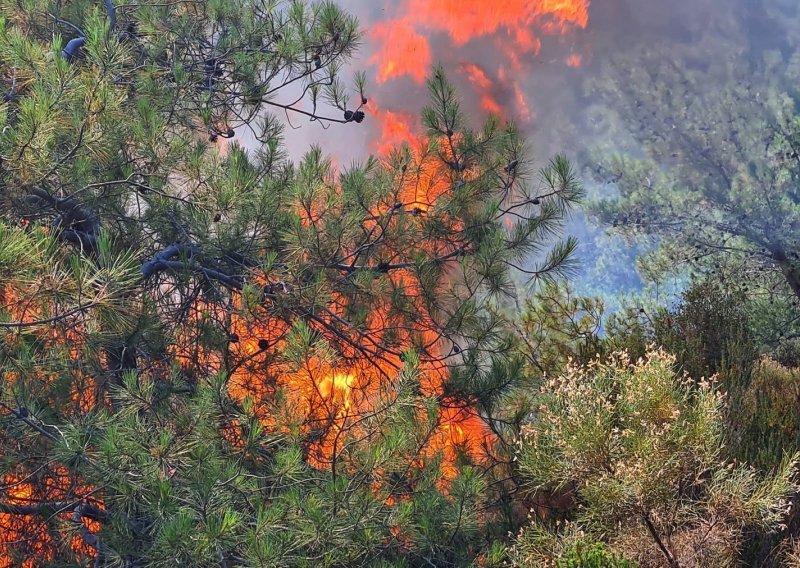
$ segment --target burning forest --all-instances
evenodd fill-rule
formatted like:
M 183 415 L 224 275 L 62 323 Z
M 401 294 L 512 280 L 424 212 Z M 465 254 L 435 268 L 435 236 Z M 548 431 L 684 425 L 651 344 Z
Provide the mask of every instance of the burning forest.
M 248 0 L 155 2 L 0 0 L 0 492 L 0 568 L 62 566 L 149 568 L 172 566 L 710 567 L 798 565 L 800 428 L 798 343 L 800 124 L 795 112 L 800 9 L 782 0 L 758 0 L 700 27 L 691 16 L 715 15 L 716 0 L 664 8 L 584 0 L 338 2 Z M 614 275 L 626 270 L 640 281 L 632 297 Z M 622 33 L 609 23 L 627 16 L 643 23 Z

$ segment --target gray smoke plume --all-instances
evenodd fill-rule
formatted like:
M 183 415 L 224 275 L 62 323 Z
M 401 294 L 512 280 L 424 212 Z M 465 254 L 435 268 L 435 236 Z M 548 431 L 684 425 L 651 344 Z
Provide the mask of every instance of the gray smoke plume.
M 722 65 L 726 58 L 761 58 L 767 50 L 784 50 L 787 36 L 774 33 L 774 19 L 784 13 L 797 11 L 797 0 L 595 0 L 591 0 L 588 27 L 572 29 L 562 34 L 546 33 L 542 28 L 531 31 L 541 42 L 541 49 L 536 56 L 524 56 L 513 75 L 501 45 L 508 37 L 504 29 L 457 46 L 444 34 L 428 35 L 433 63 L 442 63 L 457 86 L 465 107 L 479 123 L 486 113 L 479 102 L 480 92 L 468 81 L 465 64 L 477 65 L 491 83 L 490 96 L 506 111 L 509 118 L 519 118 L 518 92 L 522 92 L 531 117 L 517 121 L 531 143 L 537 162 L 543 164 L 555 153 L 564 152 L 584 171 L 589 149 L 598 145 L 613 148 L 617 141 L 594 125 L 589 109 L 595 102 L 589 83 L 603 80 L 621 56 L 656 47 L 665 59 L 678 59 L 688 53 L 705 59 L 707 66 Z M 583 271 L 576 279 L 579 291 L 614 293 L 638 291 L 642 285 L 633 266 L 636 250 L 605 236 L 604 230 L 580 213 L 567 229 L 582 240 Z M 370 78 L 369 101 L 383 110 L 400 111 L 416 116 L 426 101 L 425 87 L 409 78 L 393 79 L 381 84 L 374 81 L 376 70 L 370 59 L 376 48 L 370 32 L 377 24 L 397 17 L 401 1 L 340 0 L 341 5 L 359 17 L 365 34 L 363 46 L 350 71 L 365 70 Z M 374 149 L 381 134 L 379 122 L 369 111 L 363 124 L 332 125 L 329 129 L 300 120 L 293 121 L 295 128 L 286 128 L 290 155 L 297 160 L 312 143 L 321 145 L 342 166 L 365 159 Z M 613 191 L 613 187 L 591 186 L 592 179 L 585 180 L 595 195 Z M 603 250 L 615 249 L 617 258 L 597 261 Z M 736 46 L 715 42 L 714 38 L 737 37 Z M 580 66 L 567 65 L 569 57 L 579 57 Z

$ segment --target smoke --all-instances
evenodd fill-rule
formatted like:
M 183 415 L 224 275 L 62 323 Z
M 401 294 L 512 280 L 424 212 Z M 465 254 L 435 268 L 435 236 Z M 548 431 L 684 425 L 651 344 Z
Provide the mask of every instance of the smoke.
M 294 158 L 312 143 L 318 143 L 340 158 L 340 164 L 362 158 L 403 135 L 383 132 L 382 112 L 415 118 L 428 99 L 423 80 L 433 64 L 442 63 L 457 86 L 466 110 L 474 116 L 476 125 L 490 110 L 517 121 L 531 141 L 540 158 L 562 150 L 573 154 L 585 147 L 582 109 L 585 99 L 582 90 L 586 80 L 602 72 L 603 63 L 616 53 L 646 45 L 691 42 L 714 26 L 722 27 L 730 12 L 747 13 L 748 0 L 677 0 L 667 3 L 657 0 L 547 0 L 512 0 L 502 3 L 473 0 L 411 0 L 375 2 L 340 0 L 341 6 L 359 17 L 364 33 L 363 47 L 344 74 L 365 69 L 369 79 L 369 116 L 364 124 L 337 125 L 325 130 L 318 124 L 293 123 L 303 127 L 288 133 Z M 413 134 L 418 124 L 409 124 L 408 132 Z
M 602 80 L 618 54 L 657 47 L 668 57 L 702 45 L 705 37 L 736 34 L 744 40 L 734 57 L 760 57 L 768 49 L 782 50 L 784 40 L 769 32 L 772 24 L 761 0 L 516 0 L 499 3 L 482 0 L 406 0 L 375 2 L 340 0 L 342 6 L 359 17 L 365 34 L 362 48 L 347 73 L 365 69 L 369 80 L 367 119 L 361 124 L 334 125 L 326 130 L 317 123 L 294 122 L 302 128 L 288 129 L 287 139 L 290 155 L 297 160 L 312 143 L 320 145 L 343 165 L 364 160 L 369 154 L 384 154 L 394 145 L 413 139 L 419 132 L 418 113 L 427 101 L 424 79 L 432 65 L 441 63 L 457 87 L 465 109 L 477 125 L 490 111 L 516 121 L 529 141 L 537 164 L 542 165 L 557 152 L 566 153 L 579 168 L 586 168 L 587 149 L 600 145 L 612 149 L 618 142 L 594 126 L 587 110 L 595 101 L 587 85 L 593 80 Z M 579 292 L 606 294 L 608 299 L 620 293 L 640 291 L 643 285 L 633 264 L 639 250 L 606 235 L 604 229 L 579 212 L 567 229 L 583 242 L 579 251 L 583 270 L 575 279 Z M 711 67 L 732 54 L 709 50 L 705 55 Z M 585 180 L 594 196 L 605 195 L 614 188 L 591 186 L 591 179 Z M 766 0 L 772 4 L 790 3 L 794 0 Z M 614 251 L 612 259 L 603 256 L 607 250 Z
M 358 16 L 364 32 L 363 47 L 347 71 L 366 70 L 370 84 L 367 122 L 323 129 L 314 124 L 290 130 L 287 137 L 291 154 L 295 158 L 313 142 L 334 153 L 340 165 L 362 160 L 370 153 L 380 153 L 419 134 L 418 114 L 428 100 L 424 80 L 434 64 L 442 64 L 459 90 L 465 111 L 478 123 L 490 111 L 517 120 L 526 132 L 532 132 L 536 111 L 530 100 L 538 70 L 550 65 L 575 73 L 586 54 L 578 32 L 584 31 L 589 21 L 589 0 L 511 0 L 502 4 L 477 0 L 403 0 L 399 2 L 369 3 L 356 0 L 341 0 L 342 7 Z
M 288 135 L 291 156 L 297 158 L 313 142 L 336 155 L 340 164 L 360 159 L 416 132 L 418 112 L 428 100 L 423 81 L 432 64 L 442 63 L 457 86 L 466 110 L 475 117 L 476 124 L 491 110 L 516 120 L 530 140 L 539 160 L 559 151 L 575 156 L 593 142 L 584 110 L 588 102 L 584 89 L 588 80 L 600 77 L 615 55 L 657 45 L 664 46 L 666 57 L 669 50 L 697 43 L 704 34 L 729 34 L 733 28 L 742 28 L 751 44 L 763 49 L 779 48 L 779 38 L 769 32 L 771 24 L 760 0 L 526 0 L 510 0 L 500 3 L 477 0 L 410 0 L 375 2 L 360 0 L 338 0 L 341 6 L 359 17 L 364 33 L 363 47 L 344 74 L 365 70 L 369 80 L 368 120 L 361 124 L 335 125 L 325 131 L 321 125 L 293 119 Z M 399 120 L 412 119 L 403 129 L 384 118 L 387 112 Z M 722 55 L 709 53 L 709 58 Z

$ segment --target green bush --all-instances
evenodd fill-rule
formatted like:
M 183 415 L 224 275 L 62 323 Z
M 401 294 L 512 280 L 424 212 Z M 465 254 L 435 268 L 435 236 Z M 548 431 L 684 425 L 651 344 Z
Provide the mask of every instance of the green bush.
M 741 431 L 737 448 L 737 457 L 763 470 L 768 471 L 778 467 L 784 455 L 794 453 L 800 446 L 800 369 L 788 368 L 768 358 L 763 358 L 753 370 L 753 377 L 747 389 L 743 392 L 741 410 L 738 420 Z
M 579 543 L 564 556 L 556 561 L 557 568 L 635 568 L 634 564 L 620 556 L 607 549 L 603 543 L 597 543 L 585 544 Z

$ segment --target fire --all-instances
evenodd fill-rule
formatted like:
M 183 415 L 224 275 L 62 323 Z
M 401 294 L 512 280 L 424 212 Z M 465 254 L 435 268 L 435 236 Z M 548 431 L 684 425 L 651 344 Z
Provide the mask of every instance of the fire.
M 55 520 L 35 515 L 0 513 L 0 568 L 10 568 L 21 565 L 15 563 L 15 552 L 24 556 L 21 566 L 27 568 L 39 566 L 41 561 L 52 561 L 59 544 L 54 536 L 57 532 L 49 530 L 48 524 Z M 42 502 L 54 502 L 69 501 L 73 494 L 90 494 L 89 488 L 76 485 L 64 467 L 58 467 L 53 470 L 39 470 L 34 474 L 19 472 L 8 474 L 0 479 L 0 500 L 9 505 L 16 506 L 34 506 Z M 67 544 L 70 550 L 79 557 L 92 558 L 96 556 L 96 552 L 84 542 L 78 534 L 71 534 Z M 100 524 L 92 520 L 82 518 L 82 522 L 90 532 L 95 533 L 100 530 Z M 61 519 L 74 522 L 72 509 L 64 508 L 56 511 Z
M 197 367 L 197 376 L 226 371 L 230 397 L 240 401 L 249 400 L 266 430 L 289 435 L 299 432 L 306 445 L 306 460 L 316 468 L 346 467 L 340 455 L 349 440 L 365 440 L 375 434 L 373 417 L 381 415 L 398 395 L 395 381 L 404 368 L 403 352 L 412 349 L 421 354 L 418 376 L 420 397 L 442 401 L 436 425 L 419 440 L 418 459 L 427 460 L 440 455 L 443 480 L 452 478 L 462 457 L 477 463 L 483 456 L 482 444 L 489 440 L 488 429 L 479 416 L 467 411 L 464 403 L 442 399 L 448 371 L 439 327 L 423 301 L 425 295 L 417 275 L 410 268 L 395 268 L 380 278 L 379 287 L 390 287 L 392 300 L 376 293 L 357 328 L 347 323 L 353 309 L 359 309 L 345 293 L 333 292 L 318 312 L 297 318 L 286 318 L 275 311 L 273 301 L 266 297 L 259 305 L 245 306 L 240 296 L 234 293 L 227 306 L 197 301 L 189 320 L 173 343 L 172 352 L 187 368 Z M 420 230 L 420 246 L 443 257 L 459 243 L 426 239 L 423 229 L 426 216 L 453 187 L 455 176 L 465 180 L 476 174 L 467 166 L 456 173 L 442 161 L 453 160 L 451 144 L 458 144 L 458 133 L 436 140 L 415 136 L 398 114 L 375 109 L 394 139 L 381 150 L 387 152 L 396 143 L 405 142 L 408 148 L 400 155 L 406 166 L 396 169 L 395 191 L 364 214 L 362 229 L 369 234 L 379 226 L 385 231 L 402 225 L 404 234 Z M 339 209 L 341 191 L 334 176 L 316 181 L 318 193 L 290 205 L 304 230 L 345 213 Z M 209 321 L 224 325 L 230 339 L 226 353 L 202 347 L 193 335 Z M 401 265 L 412 258 L 414 251 L 396 247 L 387 240 L 376 253 Z M 293 356 L 288 355 L 296 341 L 298 320 L 320 341 Z M 253 273 L 252 283 L 276 289 L 284 275 Z M 345 259 L 354 254 L 347 243 L 341 243 Z M 455 235 L 461 230 L 459 223 L 446 219 Z M 392 302 L 404 301 L 408 310 L 398 310 Z M 237 429 L 226 424 L 226 440 Z M 420 406 L 420 421 L 426 412 Z
M 528 75 L 534 59 L 541 51 L 543 35 L 565 36 L 574 30 L 586 28 L 588 24 L 590 0 L 511 0 L 501 3 L 478 0 L 401 0 L 385 20 L 366 23 L 372 52 L 368 62 L 375 69 L 375 81 L 380 85 L 392 80 L 407 78 L 420 85 L 424 82 L 433 61 L 455 63 L 469 54 L 460 49 L 484 39 L 482 52 L 487 49 L 494 54 L 492 65 L 475 63 L 473 49 L 469 62 L 460 62 L 457 69 L 473 89 L 475 100 L 484 112 L 504 117 L 510 114 L 523 121 L 531 121 L 533 114 L 519 77 Z M 417 110 L 379 109 L 370 101 L 371 115 L 378 121 L 377 141 L 371 146 L 377 154 L 386 156 L 397 143 L 415 143 L 418 139 Z M 572 53 L 564 62 L 571 67 L 580 67 L 584 61 L 579 53 Z
M 500 56 L 496 67 L 462 60 L 457 70 L 469 83 L 482 110 L 503 117 L 509 104 L 514 106 L 514 115 L 525 121 L 533 117 L 520 77 L 542 48 L 542 36 L 567 33 L 588 26 L 589 0 L 511 0 L 502 4 L 473 0 L 402 0 L 386 20 L 368 23 L 368 36 L 373 48 L 369 63 L 374 69 L 377 84 L 404 78 L 422 84 L 434 59 L 453 58 L 451 53 L 484 37 Z M 283 367 L 272 387 L 273 392 L 285 391 L 297 416 L 304 416 L 306 432 L 322 428 L 308 454 L 312 464 L 323 469 L 338 449 L 339 439 L 347 433 L 357 435 L 361 417 L 375 411 L 377 400 L 403 364 L 395 354 L 382 353 L 381 359 L 365 360 L 364 356 L 345 346 L 340 362 L 312 358 L 296 368 Z M 402 110 L 380 106 L 372 95 L 368 107 L 380 133 L 371 148 L 378 156 L 389 159 L 395 149 L 404 144 L 406 166 L 398 179 L 396 200 L 415 215 L 424 216 L 452 188 L 453 178 L 439 160 L 431 159 L 431 147 L 448 159 L 448 139 L 432 139 L 419 133 L 417 109 Z M 480 445 L 492 442 L 481 419 L 465 406 L 452 406 L 441 405 L 439 423 L 422 452 L 423 456 L 443 455 L 443 477 L 454 476 L 460 455 L 480 456 Z M 369 318 L 366 333 L 354 339 L 380 352 L 380 337 L 392 330 L 405 328 L 406 323 L 390 320 L 388 307 L 377 305 Z M 423 317 L 414 330 L 400 337 L 403 348 L 422 343 L 438 354 L 438 339 L 433 321 L 424 321 L 424 310 L 418 310 Z M 268 338 L 279 352 L 289 331 L 250 328 L 238 330 L 240 345 L 251 357 L 257 351 L 248 333 Z M 240 396 L 260 390 L 255 385 L 264 384 L 264 372 L 254 367 L 231 376 L 232 392 Z M 441 396 L 447 367 L 430 363 L 421 370 L 425 395 Z M 322 202 L 308 204 L 301 217 L 304 224 L 316 223 L 326 215 L 336 215 Z M 390 280 L 413 298 L 415 282 L 412 275 L 397 271 Z M 346 300 L 334 298 L 331 318 L 346 317 Z M 573 53 L 566 62 L 570 66 L 581 66 L 581 56 Z M 393 204 L 387 204 L 384 210 L 370 212 L 379 219 Z M 276 358 L 261 354 L 262 358 L 276 368 Z M 467 170 L 461 173 L 464 180 L 478 173 Z M 365 231 L 374 229 L 376 222 L 364 222 Z M 318 323 L 315 329 L 323 334 Z
M 416 116 L 411 113 L 396 111 L 383 110 L 377 107 L 374 103 L 370 103 L 371 114 L 378 122 L 381 134 L 379 139 L 374 143 L 373 148 L 378 155 L 385 156 L 389 154 L 391 150 L 398 147 L 403 144 L 412 144 L 418 142 L 418 137 L 412 130 L 412 125 L 416 124 Z
M 46 501 L 53 502 L 75 500 L 75 495 L 89 495 L 93 489 L 75 482 L 64 467 L 57 466 L 40 468 L 33 474 L 20 471 L 0 477 L 0 501 L 11 505 L 30 506 Z M 20 566 L 27 568 L 38 566 L 38 561 L 53 560 L 56 551 L 61 544 L 57 542 L 42 516 L 0 513 L 0 568 L 16 567 L 14 554 L 24 550 L 25 559 Z M 0 288 L 0 308 L 14 321 L 31 323 L 42 319 L 52 312 L 52 305 L 47 310 L 47 286 L 56 284 L 45 281 L 28 287 L 6 284 Z M 48 345 L 68 360 L 81 360 L 84 327 L 77 317 L 61 326 L 30 327 L 26 333 L 35 335 L 42 345 Z M 69 412 L 84 413 L 94 408 L 97 402 L 97 385 L 94 378 L 86 375 L 77 367 L 69 366 L 71 378 L 68 404 L 57 391 L 50 394 L 50 403 Z M 94 557 L 97 553 L 84 542 L 77 533 L 69 537 L 68 548 L 79 557 Z M 21 340 L 22 334 L 19 330 L 4 333 L 2 341 L 12 346 Z M 90 532 L 99 532 L 100 524 L 93 520 L 81 519 Z M 39 371 L 35 377 L 46 385 L 54 379 Z M 72 510 L 62 510 L 57 517 L 72 521 Z M 13 383 L 19 378 L 15 372 L 7 372 L 4 377 L 7 382 Z
M 457 474 L 460 461 L 480 462 L 493 439 L 482 419 L 466 401 L 450 401 L 443 395 L 448 366 L 437 326 L 421 301 L 420 282 L 407 270 L 393 271 L 385 283 L 407 301 L 414 318 L 400 317 L 387 305 L 375 304 L 359 331 L 341 330 L 340 323 L 348 318 L 348 300 L 334 295 L 323 312 L 304 322 L 313 332 L 328 340 L 338 329 L 337 349 L 313 349 L 300 361 L 285 356 L 296 323 L 276 316 L 268 300 L 258 308 L 247 307 L 235 293 L 227 306 L 196 300 L 186 324 L 174 339 L 170 352 L 187 368 L 195 368 L 204 375 L 228 370 L 228 392 L 235 400 L 251 401 L 266 429 L 286 434 L 298 430 L 309 441 L 305 451 L 309 464 L 322 470 L 331 468 L 348 440 L 368 438 L 368 420 L 396 395 L 394 382 L 405 365 L 402 354 L 408 348 L 428 353 L 419 366 L 420 395 L 438 401 L 438 418 L 420 442 L 417 464 L 440 457 L 443 486 Z M 467 61 L 457 68 L 473 88 L 482 110 L 502 116 L 505 104 L 512 100 L 517 116 L 526 121 L 533 116 L 518 77 L 541 50 L 541 34 L 562 34 L 588 25 L 589 0 L 509 0 L 499 3 L 476 0 L 401 0 L 393 17 L 370 25 L 368 35 L 375 49 L 369 60 L 379 84 L 406 77 L 418 85 L 424 82 L 433 61 L 450 53 L 434 53 L 433 45 L 442 45 L 451 52 L 485 37 L 501 56 L 496 68 Z M 384 159 L 398 146 L 406 144 L 407 166 L 399 177 L 393 201 L 382 204 L 363 225 L 368 232 L 399 203 L 410 214 L 402 219 L 412 226 L 437 206 L 437 201 L 452 187 L 453 177 L 436 157 L 448 159 L 448 139 L 435 140 L 419 134 L 415 112 L 380 107 L 371 99 L 368 106 L 382 133 L 373 148 Z M 0 568 L 15 565 L 10 551 L 22 542 L 29 555 L 23 567 L 51 559 L 59 544 L 37 516 L 0 514 Z M 90 488 L 80 486 L 63 470 L 56 469 L 48 480 L 32 482 L 20 471 L 2 478 L 0 495 L 8 504 L 29 504 L 90 493 Z M 50 311 L 27 300 L 37 295 L 8 285 L 0 290 L 9 317 L 22 321 L 40 320 Z M 69 401 L 73 412 L 87 412 L 101 402 L 93 378 L 74 372 Z M 72 359 L 81 359 L 81 325 L 34 331 L 51 344 L 61 344 Z M 224 324 L 230 339 L 225 350 L 202 347 L 194 334 L 207 320 Z M 302 226 L 310 226 L 336 212 L 324 198 L 297 207 Z M 220 433 L 233 447 L 240 446 L 238 421 L 220 424 Z M 75 535 L 68 546 L 79 555 L 91 556 L 93 552 Z M 273 275 L 254 275 L 256 284 L 266 285 L 280 281 Z M 570 54 L 565 63 L 572 68 L 582 66 L 581 54 Z M 409 251 L 387 250 L 387 257 L 403 259 Z M 386 495 L 386 504 L 396 504 L 403 496 Z M 96 521 L 83 521 L 92 532 L 101 529 Z M 218 141 L 218 151 L 224 156 L 228 145 Z M 421 422 L 426 417 L 426 407 L 417 408 Z M 322 180 L 332 192 L 336 192 L 335 182 Z M 462 180 L 478 172 L 461 171 Z M 441 243 L 424 243 L 429 247 L 446 247 Z M 13 333 L 3 339 L 14 342 Z
M 429 44 L 426 38 L 415 31 L 415 26 L 402 22 L 383 22 L 375 24 L 370 37 L 378 39 L 384 44 L 380 51 L 376 53 L 368 61 L 379 68 L 377 80 L 380 83 L 392 78 L 410 75 L 419 83 L 423 82 L 431 64 L 431 52 Z
M 460 67 L 461 72 L 465 72 L 470 82 L 478 93 L 480 93 L 480 103 L 482 108 L 489 113 L 501 116 L 503 113 L 502 108 L 492 93 L 496 88 L 494 84 L 483 69 L 474 63 L 462 63 Z
M 546 33 L 563 33 L 573 28 L 585 28 L 588 23 L 589 0 L 511 0 L 501 3 L 478 0 L 405 0 L 401 5 L 398 17 L 372 25 L 370 37 L 378 48 L 369 61 L 378 67 L 377 78 L 379 83 L 392 78 L 407 76 L 419 83 L 423 82 L 431 62 L 430 37 L 439 34 L 447 34 L 455 48 L 477 39 L 505 31 L 504 42 L 515 52 L 523 56 L 536 55 L 542 45 L 532 30 L 537 27 Z
M 568 58 L 566 62 L 569 67 L 577 68 L 581 66 L 583 61 L 582 62 L 582 57 L 578 54 L 573 54 Z
M 338 354 L 326 349 L 313 351 L 300 362 L 287 360 L 282 354 L 287 348 L 292 326 L 276 318 L 263 307 L 250 314 L 243 311 L 239 298 L 235 297 L 230 322 L 231 336 L 236 339 L 230 346 L 230 359 L 240 362 L 229 378 L 228 391 L 235 400 L 251 399 L 265 428 L 288 435 L 296 426 L 312 441 L 307 449 L 307 460 L 316 468 L 327 469 L 338 456 L 346 439 L 366 437 L 370 435 L 364 418 L 380 413 L 384 404 L 395 395 L 393 381 L 404 365 L 401 353 L 387 351 L 384 346 L 392 335 L 394 342 L 408 347 L 421 343 L 433 346 L 438 342 L 434 323 L 421 311 L 414 328 L 389 313 L 388 306 L 376 305 L 366 321 L 367 331 L 356 338 L 373 357 L 348 344 L 340 345 Z M 481 445 L 488 437 L 486 426 L 478 416 L 442 407 L 438 425 L 422 444 L 421 453 L 425 457 L 443 456 L 442 472 L 445 479 L 455 477 L 458 455 L 466 455 L 480 460 Z M 224 367 L 224 357 L 218 352 L 201 348 L 188 334 L 179 337 L 172 347 L 173 354 L 187 367 L 197 366 L 210 372 L 220 372 Z M 429 361 L 420 368 L 420 388 L 423 396 L 436 397 L 441 393 L 447 366 L 441 361 Z M 223 315 L 226 310 L 198 302 L 187 330 Z M 341 298 L 330 303 L 331 316 L 312 326 L 323 335 L 337 318 L 345 316 L 346 301 Z M 400 271 L 393 279 L 397 286 L 405 287 L 411 296 L 416 294 L 414 279 Z M 222 425 L 225 438 L 236 447 L 235 425 Z
M 0 288 L 0 310 L 4 311 L 14 321 L 31 323 L 46 318 L 46 305 L 37 303 L 39 297 L 46 297 L 46 283 L 41 286 L 33 286 L 18 288 L 8 284 Z M 64 325 L 31 328 L 29 333 L 36 334 L 38 340 L 51 347 L 61 348 L 63 356 L 71 360 L 80 360 L 82 353 L 82 340 L 84 328 L 77 314 L 71 321 L 64 321 Z M 96 381 L 91 377 L 86 375 L 78 368 L 70 367 L 71 376 L 70 391 L 71 408 L 79 412 L 87 412 L 93 408 L 97 401 Z M 22 334 L 18 331 L 5 334 L 1 339 L 11 345 L 21 340 Z M 52 401 L 60 406 L 64 406 L 61 399 Z M 15 373 L 6 373 L 7 378 L 15 378 Z
M 331 375 L 327 375 L 320 381 L 319 386 L 320 393 L 325 400 L 330 404 L 336 405 L 340 404 L 345 412 L 350 410 L 351 406 L 353 389 L 356 384 L 356 379 L 354 375 L 335 372 Z
M 32 516 L 0 513 L 0 564 L 0 568 L 11 568 L 14 564 L 14 560 L 11 554 L 11 546 L 25 541 L 31 525 L 38 521 Z M 23 476 L 7 475 L 2 480 L 0 487 L 5 487 L 4 498 L 12 505 L 27 505 L 31 503 L 33 498 L 33 488 L 31 484 L 24 481 Z M 32 540 L 30 547 L 33 554 L 40 555 L 43 560 L 52 559 L 52 538 L 46 533 L 39 538 Z M 23 566 L 33 566 L 33 556 L 31 555 Z
M 529 121 L 532 115 L 526 100 L 523 92 L 519 84 L 515 82 L 513 85 L 515 99 L 520 119 L 524 121 Z

